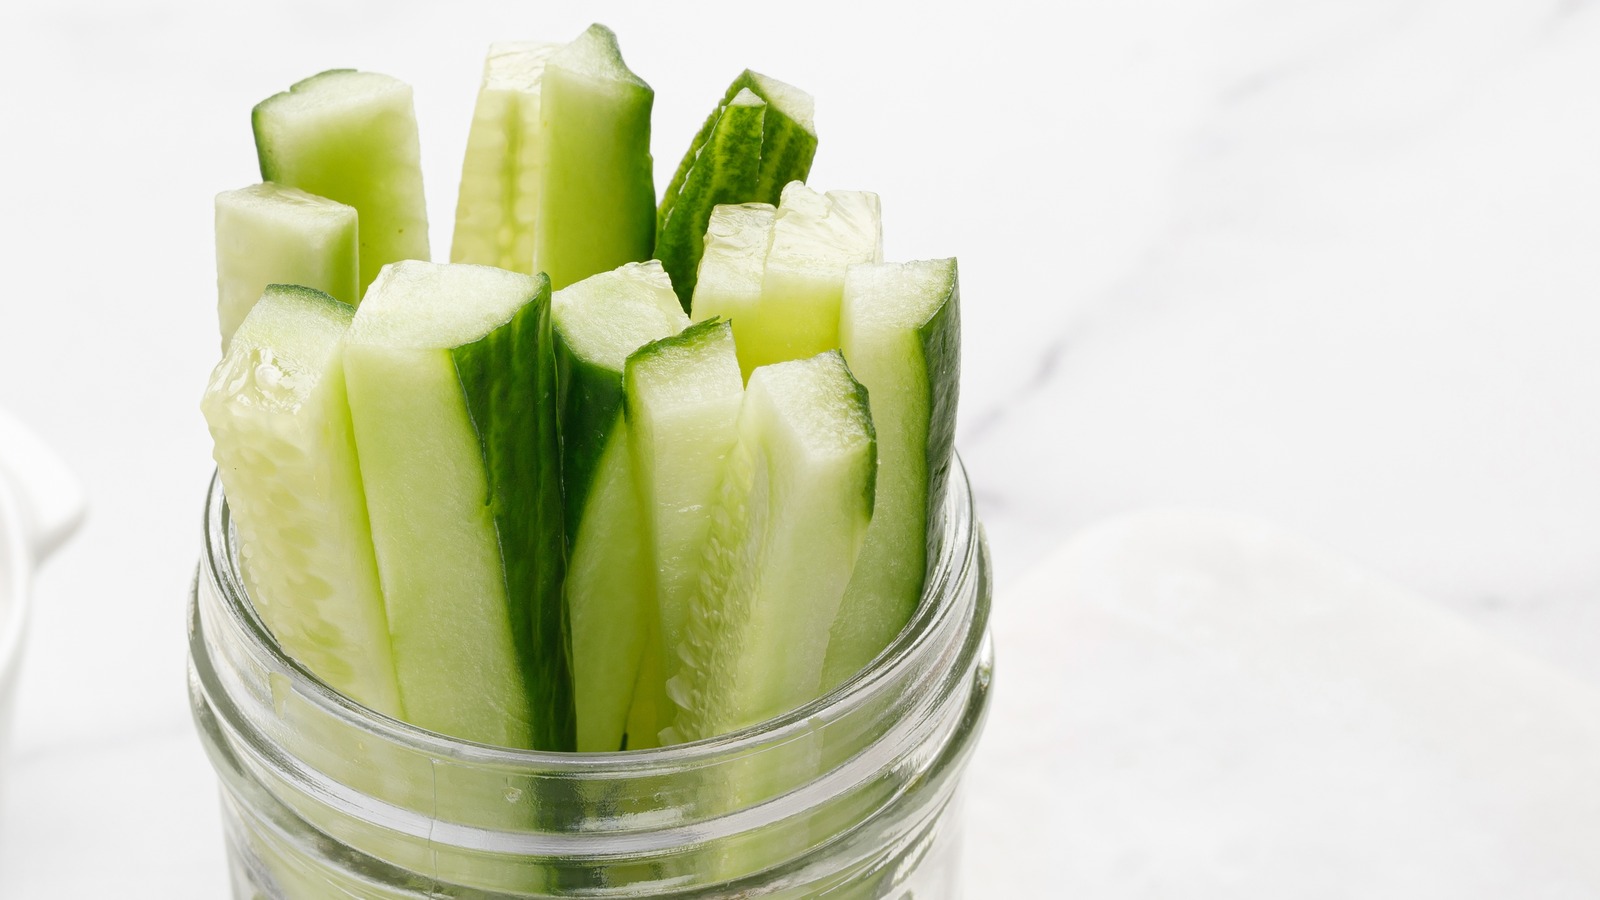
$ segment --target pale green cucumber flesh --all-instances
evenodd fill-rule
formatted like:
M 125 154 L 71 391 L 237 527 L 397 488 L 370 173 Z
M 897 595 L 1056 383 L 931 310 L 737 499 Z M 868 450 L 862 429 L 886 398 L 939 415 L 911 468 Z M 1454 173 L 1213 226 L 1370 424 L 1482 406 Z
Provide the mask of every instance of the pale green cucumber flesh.
M 654 610 L 654 586 L 634 478 L 623 406 L 623 369 L 627 356 L 643 344 L 677 333 L 688 324 L 659 263 L 634 263 L 586 279 L 555 294 L 552 305 L 561 415 L 563 478 L 569 558 L 565 593 L 572 631 L 574 691 L 579 752 L 620 750 Z
M 670 725 L 671 712 L 665 692 L 665 677 L 663 673 L 663 649 L 659 634 L 660 627 L 653 601 L 649 610 L 649 622 L 636 681 L 625 724 L 624 750 L 650 749 L 661 746 L 660 735 L 662 730 Z
M 560 593 L 563 561 L 547 280 L 485 267 L 404 262 L 387 268 L 368 293 L 350 329 L 345 356 L 350 403 L 403 702 L 410 722 L 442 733 L 490 744 L 564 750 L 574 744 L 567 637 Z
M 934 515 L 942 506 L 951 457 L 959 384 L 959 286 L 954 259 L 894 264 L 852 266 L 845 279 L 840 325 L 842 350 L 854 374 L 868 390 L 879 455 L 875 514 L 829 641 L 823 683 L 828 689 L 849 679 L 885 650 L 910 620 L 922 596 L 933 540 Z
M 273 285 L 245 319 L 223 360 L 216 367 L 202 402 L 237 537 L 243 576 L 256 610 L 286 652 L 336 690 L 383 714 L 403 715 L 347 402 L 339 351 L 354 310 L 313 289 Z
M 353 206 L 359 212 L 359 282 L 364 291 L 385 264 L 408 259 L 427 260 L 430 253 L 420 160 L 420 145 L 410 86 L 396 79 L 375 73 L 335 70 L 308 78 L 255 106 L 252 121 L 262 178 Z
M 691 150 L 681 170 L 682 181 L 671 186 L 658 216 L 655 255 L 666 267 L 684 310 L 689 309 L 710 215 L 716 206 L 754 200 L 760 172 L 760 152 L 766 104 L 746 89 L 719 109 L 706 140 Z
M 624 65 L 614 33 L 596 24 L 548 59 L 543 73 L 541 91 L 544 173 L 538 204 L 534 269 L 547 273 L 556 289 L 622 265 L 651 258 L 655 227 L 653 164 L 649 148 L 653 90 Z
M 752 375 L 740 415 L 738 442 L 728 460 L 702 562 L 703 570 L 691 596 L 687 639 L 678 647 L 682 666 L 667 688 L 679 711 L 667 739 L 683 741 L 707 738 L 754 724 L 797 707 L 819 696 L 829 629 L 837 613 L 874 510 L 876 451 L 867 393 L 851 374 L 837 350 L 811 358 L 764 367 Z
M 741 329 L 737 323 L 753 318 L 761 301 L 765 264 L 777 211 L 773 205 L 752 203 L 716 206 L 709 219 L 691 307 L 691 318 L 698 322 L 718 318 L 733 322 L 736 339 Z
M 611 430 L 608 446 L 593 469 L 585 513 L 572 542 L 566 590 L 572 633 L 573 679 L 576 719 L 576 749 L 580 752 L 603 752 L 620 750 L 645 648 L 653 585 L 645 543 L 647 537 L 639 517 L 639 502 L 629 455 L 626 424 L 618 412 L 619 426 Z
M 219 324 L 224 352 L 239 325 L 269 284 L 291 284 L 311 287 L 353 307 L 359 300 L 357 213 L 353 207 L 292 188 L 268 182 L 221 193 L 215 198 L 215 229 Z
M 746 375 L 759 366 L 792 359 L 801 359 L 838 347 L 838 318 L 845 271 L 849 265 L 882 260 L 881 210 L 876 194 L 856 191 L 833 191 L 821 196 L 801 183 L 787 185 L 777 214 L 765 264 L 760 304 L 741 321 L 735 321 L 741 364 Z
M 539 195 L 544 169 L 543 127 L 541 121 L 540 87 L 545 63 L 562 45 L 536 42 L 494 43 L 488 53 L 464 156 L 451 250 L 451 262 L 488 265 L 532 275 Z
M 629 356 L 625 368 L 625 405 L 644 520 L 648 532 L 651 563 L 655 578 L 660 680 L 650 687 L 661 728 L 669 724 L 674 709 L 666 697 L 665 684 L 679 669 L 677 650 L 686 636 L 689 600 L 702 574 L 704 546 L 711 522 L 705 512 L 714 505 L 719 489 L 724 461 L 735 443 L 743 388 L 729 324 L 710 320 L 690 327 L 678 334 L 649 344 Z
M 747 379 L 758 366 L 807 357 L 839 347 L 838 320 L 845 273 L 848 266 L 882 259 L 881 214 L 877 196 L 868 192 L 838 191 L 822 195 L 797 182 L 785 187 L 782 204 L 767 219 L 762 206 L 720 207 L 712 214 L 692 308 L 693 318 L 724 317 L 733 323 L 742 373 Z M 765 236 L 759 231 L 763 222 L 769 223 Z

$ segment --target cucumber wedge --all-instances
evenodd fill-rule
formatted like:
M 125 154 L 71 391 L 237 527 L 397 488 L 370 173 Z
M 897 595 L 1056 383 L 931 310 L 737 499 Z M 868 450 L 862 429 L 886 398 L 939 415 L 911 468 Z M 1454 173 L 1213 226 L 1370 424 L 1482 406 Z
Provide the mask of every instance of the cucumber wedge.
M 348 407 L 340 351 L 354 309 L 308 287 L 272 285 L 244 320 L 213 374 L 201 405 L 214 441 L 214 454 L 234 523 L 245 582 L 255 609 L 286 652 L 332 687 L 376 711 L 395 717 L 403 716 Z
M 656 254 L 664 263 L 686 311 L 691 304 L 703 241 L 711 212 L 718 205 L 752 202 L 777 204 L 784 186 L 792 181 L 802 181 L 808 176 L 818 143 L 813 123 L 814 99 L 800 89 L 747 69 L 729 87 L 717 109 L 709 116 L 694 139 L 666 191 L 657 218 Z
M 404 262 L 386 268 L 368 291 L 350 329 L 344 354 L 350 405 L 403 703 L 410 721 L 439 733 L 500 746 L 570 751 L 574 743 L 567 622 L 560 592 L 564 555 L 547 279 L 487 267 Z
M 866 390 L 854 379 L 837 350 L 810 359 L 765 366 L 752 374 L 739 420 L 739 440 L 728 460 L 702 562 L 703 570 L 691 596 L 687 639 L 680 648 L 682 666 L 667 688 L 679 711 L 667 740 L 686 741 L 707 738 L 749 726 L 804 704 L 819 695 L 829 633 L 873 515 L 876 450 Z
M 877 438 L 878 468 L 875 513 L 829 641 L 822 685 L 828 690 L 859 672 L 889 645 L 910 620 L 920 600 L 926 575 L 933 512 L 942 507 L 952 451 L 959 387 L 959 285 L 955 259 L 852 266 L 845 278 L 840 325 L 841 347 L 854 375 L 867 387 Z
M 451 262 L 488 265 L 532 275 L 533 271 L 535 229 L 544 162 L 540 93 L 545 64 L 562 44 L 534 42 L 492 43 L 487 56 L 464 158 L 451 251 Z
M 838 321 L 845 271 L 851 265 L 882 260 L 881 215 L 878 197 L 870 192 L 836 191 L 821 195 L 797 181 L 785 187 L 763 247 L 756 230 L 759 216 L 755 211 L 723 218 L 719 234 L 709 232 L 698 278 L 713 281 L 703 289 L 697 284 L 691 313 L 695 320 L 721 316 L 733 321 L 741 369 L 747 380 L 759 365 L 809 357 L 838 347 Z M 750 285 L 758 268 L 760 289 L 752 291 Z M 711 230 L 720 228 L 714 213 Z
M 653 90 L 624 64 L 614 33 L 595 24 L 568 45 L 498 44 L 491 48 L 466 152 L 452 253 L 453 261 L 492 265 L 525 273 L 546 272 L 557 289 L 629 262 L 649 259 L 653 245 L 655 225 L 653 165 L 649 150 Z
M 282 185 L 263 183 L 219 194 L 215 201 L 215 231 L 218 289 L 218 317 L 224 353 L 238 326 L 269 284 L 293 284 L 311 287 L 353 307 L 359 300 L 357 216 L 355 208 Z
M 666 265 L 685 312 L 689 309 L 708 223 L 714 206 L 754 200 L 759 175 L 762 129 L 767 105 L 750 90 L 742 90 L 717 110 L 699 142 L 685 159 L 666 194 L 659 212 L 654 254 Z
M 691 318 L 696 321 L 720 318 L 733 322 L 736 338 L 741 333 L 739 323 L 753 319 L 760 301 L 766 259 L 777 214 L 776 206 L 761 203 L 716 206 L 709 218 L 691 308 Z
M 702 575 L 704 546 L 711 522 L 707 512 L 716 502 L 725 460 L 735 443 L 743 386 L 739 372 L 732 331 L 727 323 L 713 321 L 691 326 L 677 335 L 648 344 L 629 356 L 624 369 L 625 409 L 652 567 L 655 575 L 660 680 L 650 687 L 658 714 L 658 730 L 669 725 L 673 710 L 665 695 L 665 681 L 676 674 L 681 662 L 676 650 L 687 637 L 688 604 Z
M 561 416 L 563 478 L 569 558 L 565 594 L 571 624 L 577 748 L 580 752 L 621 750 L 625 726 L 654 614 L 654 579 L 646 549 L 647 536 L 641 517 L 623 409 L 623 368 L 628 355 L 644 344 L 677 333 L 689 324 L 659 263 L 634 263 L 584 280 L 553 295 L 552 316 Z
M 603 26 L 594 25 L 551 58 L 544 73 L 543 116 L 548 129 L 545 186 L 540 205 L 544 231 L 538 240 L 535 264 L 559 288 L 628 262 L 649 260 L 653 248 L 655 213 L 653 162 L 649 149 L 653 90 L 624 64 L 615 34 Z
M 417 124 L 410 85 L 386 75 L 350 70 L 333 70 L 310 77 L 261 102 L 253 109 L 252 120 L 262 178 L 347 204 L 358 210 L 360 286 L 363 292 L 385 265 L 402 260 L 428 260 L 429 246 Z

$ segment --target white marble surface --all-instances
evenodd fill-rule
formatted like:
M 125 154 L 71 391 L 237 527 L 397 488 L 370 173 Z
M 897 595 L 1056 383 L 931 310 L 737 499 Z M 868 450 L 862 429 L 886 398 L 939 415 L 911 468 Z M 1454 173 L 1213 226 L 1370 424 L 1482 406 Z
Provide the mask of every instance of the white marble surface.
M 246 111 L 253 101 L 312 71 L 343 64 L 391 72 L 416 83 L 436 247 L 442 249 L 480 55 L 490 39 L 574 34 L 593 18 L 616 28 L 630 63 L 657 87 L 656 143 L 661 180 L 728 77 L 747 64 L 803 85 L 819 97 L 818 186 L 869 187 L 883 194 L 892 257 L 959 255 L 964 286 L 965 388 L 959 443 L 973 474 L 1001 573 L 996 618 L 1003 689 L 1047 697 L 1053 686 L 1004 682 L 1008 636 L 1063 627 L 1061 612 L 1014 589 L 1058 541 L 1113 513 L 1157 504 L 1205 505 L 1259 514 L 1339 549 L 1576 678 L 1600 682 L 1600 254 L 1600 5 L 1580 0 L 1139 0 L 1029 5 L 703 4 L 692 13 L 664 4 L 280 3 L 269 9 L 189 1 L 105 3 L 13 1 L 0 7 L 0 123 L 7 176 L 0 180 L 0 244 L 9 252 L 0 311 L 0 401 L 56 445 L 87 482 L 93 508 L 84 532 L 44 572 L 20 702 L 8 808 L 0 812 L 0 896 L 220 897 L 224 883 L 210 774 L 191 734 L 183 688 L 182 600 L 196 553 L 209 448 L 195 404 L 213 356 L 210 196 L 255 179 Z M 970 872 L 978 899 L 1041 891 L 1051 860 L 1020 859 Z M 999 860 L 1001 823 L 973 820 L 974 860 Z

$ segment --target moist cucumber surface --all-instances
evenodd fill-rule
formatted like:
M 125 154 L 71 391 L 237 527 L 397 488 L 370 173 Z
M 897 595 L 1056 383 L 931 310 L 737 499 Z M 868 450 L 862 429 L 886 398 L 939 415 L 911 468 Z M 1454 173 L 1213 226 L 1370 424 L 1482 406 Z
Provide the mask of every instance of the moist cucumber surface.
M 649 146 L 653 90 L 626 67 L 613 32 L 595 24 L 569 44 L 498 44 L 491 48 L 468 142 L 452 249 L 453 261 L 493 265 L 525 273 L 546 272 L 557 289 L 629 262 L 649 259 L 653 245 L 655 219 L 653 169 Z
M 311 287 L 353 307 L 359 300 L 357 213 L 353 207 L 282 185 L 263 183 L 219 194 L 215 200 L 215 233 L 218 286 L 218 317 L 224 353 L 239 325 L 269 284 L 291 284 Z
M 874 511 L 875 443 L 866 390 L 853 378 L 837 350 L 811 358 L 762 367 L 751 377 L 738 422 L 739 437 L 725 467 L 702 559 L 703 572 L 690 593 L 686 638 L 680 647 L 682 666 L 667 687 L 678 710 L 670 735 L 673 740 L 697 740 L 736 730 L 793 709 L 819 696 L 828 636 Z
M 410 722 L 442 733 L 500 746 L 563 750 L 574 746 L 567 622 L 560 591 L 564 560 L 547 279 L 487 267 L 405 262 L 387 268 L 368 292 L 348 334 L 345 359 L 350 404 L 403 704 Z
M 703 574 L 704 547 L 711 523 L 708 513 L 719 495 L 725 461 L 738 436 L 738 421 L 743 392 L 731 328 L 726 322 L 708 321 L 687 328 L 678 334 L 646 345 L 629 356 L 624 369 L 625 409 L 655 584 L 660 675 L 642 702 L 655 704 L 658 732 L 670 725 L 673 709 L 666 696 L 666 681 L 676 675 L 682 663 L 679 650 L 686 638 L 690 600 Z
M 734 323 L 735 338 L 741 333 L 738 323 L 752 320 L 761 301 L 766 258 L 777 213 L 776 206 L 762 203 L 717 206 L 709 217 L 690 315 L 696 322 L 719 317 Z M 742 375 L 747 378 L 750 371 L 742 367 Z
M 877 438 L 878 463 L 875 513 L 829 640 L 822 686 L 827 690 L 853 676 L 886 648 L 910 620 L 921 598 L 933 540 L 934 513 L 942 507 L 952 452 L 959 383 L 959 287 L 955 259 L 851 266 L 845 278 L 840 323 L 841 347 L 853 373 L 867 389 Z
M 628 355 L 646 343 L 681 332 L 688 322 L 659 263 L 633 263 L 589 278 L 554 294 L 552 316 L 561 408 L 563 476 L 569 558 L 565 594 L 572 626 L 573 672 L 578 751 L 612 751 L 620 749 L 647 642 L 654 637 L 655 587 L 623 410 L 623 370 Z
M 331 70 L 303 80 L 258 104 L 251 114 L 262 180 L 290 186 L 352 206 L 358 213 L 360 287 L 364 291 L 384 265 L 401 260 L 430 258 L 420 158 L 420 144 L 410 85 L 387 75 L 349 70 Z
M 354 309 L 308 287 L 272 285 L 245 319 L 213 373 L 201 405 L 214 441 L 214 454 L 236 531 L 242 571 L 254 608 L 286 652 L 332 687 L 375 710 L 397 718 L 403 716 L 348 407 L 340 349 Z
M 796 181 L 784 188 L 782 202 L 773 213 L 763 240 L 759 227 L 765 216 L 761 206 L 747 205 L 741 213 L 715 211 L 710 222 L 692 309 L 692 318 L 726 317 L 733 322 L 741 370 L 747 379 L 758 366 L 807 357 L 839 347 L 838 323 L 845 271 L 852 264 L 881 261 L 882 251 L 880 203 L 871 192 L 835 191 L 823 195 Z
M 823 196 L 801 183 L 786 185 L 774 224 L 763 277 L 762 299 L 741 338 L 741 363 L 749 370 L 773 362 L 806 357 L 838 347 L 838 321 L 845 271 L 849 265 L 882 260 L 882 233 L 880 203 L 876 194 L 860 191 L 830 191 Z

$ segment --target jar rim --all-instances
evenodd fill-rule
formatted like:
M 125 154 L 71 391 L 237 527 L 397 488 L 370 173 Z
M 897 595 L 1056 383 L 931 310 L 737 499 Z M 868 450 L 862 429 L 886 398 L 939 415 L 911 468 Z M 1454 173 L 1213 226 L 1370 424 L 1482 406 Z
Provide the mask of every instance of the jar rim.
M 968 476 L 958 455 L 952 454 L 943 506 L 934 513 L 939 523 L 924 591 L 911 620 L 890 645 L 862 670 L 812 701 L 780 715 L 722 735 L 659 748 L 595 752 L 533 750 L 490 745 L 437 733 L 375 711 L 338 692 L 282 650 L 249 599 L 239 570 L 229 510 L 218 475 L 214 472 L 207 492 L 202 569 L 236 632 L 257 659 L 290 682 L 297 692 L 325 714 L 348 720 L 389 742 L 445 760 L 475 766 L 536 769 L 552 775 L 610 773 L 637 775 L 701 765 L 810 734 L 822 723 L 837 719 L 901 686 L 901 676 L 933 648 L 953 618 L 971 614 L 970 634 L 981 635 L 987 631 L 988 603 L 965 608 L 958 600 L 968 595 L 967 585 L 982 576 L 979 526 Z

